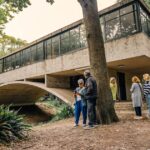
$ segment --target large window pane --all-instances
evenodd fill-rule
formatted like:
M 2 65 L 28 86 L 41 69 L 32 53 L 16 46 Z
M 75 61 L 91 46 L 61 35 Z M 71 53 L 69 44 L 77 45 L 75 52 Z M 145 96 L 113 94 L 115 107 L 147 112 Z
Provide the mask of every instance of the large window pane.
M 11 61 L 11 56 L 7 57 L 4 59 L 4 70 L 5 72 L 8 71 L 12 70 Z
M 99 24 L 101 25 L 101 29 L 103 37 L 104 42 L 105 40 L 105 28 L 104 23 Z
M 140 9 L 141 23 L 142 27 L 142 31 L 148 34 L 149 36 L 150 34 L 150 18 L 146 12 L 147 11 L 144 11 L 141 7 Z
M 69 31 L 66 32 L 61 34 L 61 48 L 60 53 L 63 54 L 69 51 L 70 49 L 70 44 L 69 35 Z
M 37 58 L 36 47 L 36 45 L 35 45 L 31 47 L 31 63 L 32 63 L 36 62 Z
M 121 9 L 120 10 L 120 15 L 124 15 L 131 12 L 135 10 L 135 6 L 134 5 L 130 5 L 130 6 L 125 7 Z
M 0 62 L 0 73 L 4 72 L 3 71 L 3 59 L 1 59 Z
M 116 11 L 115 11 L 106 15 L 105 16 L 105 21 L 108 21 L 113 19 L 119 17 L 119 10 L 118 10 Z
M 42 42 L 38 44 L 37 45 L 37 60 L 43 60 L 44 58 L 44 53 L 43 46 L 43 42 Z
M 106 22 L 106 40 L 108 40 L 119 37 L 121 33 L 120 32 L 120 25 L 119 18 L 116 18 L 116 19 Z
M 70 31 L 70 49 L 73 50 L 80 48 L 80 38 L 79 31 L 79 27 L 77 27 L 71 30 Z
M 24 65 L 26 65 L 30 64 L 31 60 L 31 55 L 30 48 L 23 50 L 22 55 L 22 64 Z
M 12 69 L 15 69 L 16 67 L 16 55 L 14 55 L 16 54 L 12 55 Z
M 83 23 L 80 27 L 80 43 L 82 48 L 85 47 L 87 47 L 87 44 L 86 33 L 84 24 Z
M 141 14 L 141 18 L 142 30 L 147 33 L 148 33 L 148 26 L 146 17 Z
M 49 39 L 45 42 L 46 44 L 46 56 L 47 58 L 51 58 L 52 56 L 52 43 L 51 45 L 52 41 L 53 40 Z
M 16 56 L 16 67 L 14 68 L 20 68 L 21 66 L 21 53 L 20 52 L 15 54 Z
M 58 56 L 59 56 L 60 48 L 60 36 L 59 35 L 52 38 L 52 58 L 54 58 Z
M 136 31 L 136 25 L 134 15 L 135 14 L 131 13 L 123 16 L 121 16 L 121 29 L 122 35 L 128 35 L 130 33 L 135 33 Z
M 150 36 L 150 21 L 146 22 L 148 23 L 148 33 Z

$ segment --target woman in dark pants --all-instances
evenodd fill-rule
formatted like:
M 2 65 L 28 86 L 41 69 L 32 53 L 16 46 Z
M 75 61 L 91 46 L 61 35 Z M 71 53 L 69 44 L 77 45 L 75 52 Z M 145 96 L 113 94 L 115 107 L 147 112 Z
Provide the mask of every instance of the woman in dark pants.
M 135 75 L 132 79 L 132 86 L 130 90 L 132 95 L 131 97 L 132 97 L 133 106 L 135 110 L 136 115 L 135 118 L 136 119 L 142 119 L 142 114 L 141 110 L 142 104 L 142 91 L 143 93 L 141 82 L 140 84 L 140 79 L 136 76 Z

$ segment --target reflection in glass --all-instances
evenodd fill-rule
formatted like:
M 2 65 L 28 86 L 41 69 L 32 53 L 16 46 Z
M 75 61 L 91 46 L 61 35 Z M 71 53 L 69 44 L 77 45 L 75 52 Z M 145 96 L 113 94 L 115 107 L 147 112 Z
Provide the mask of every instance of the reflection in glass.
M 52 40 L 52 58 L 54 58 L 58 56 L 59 56 L 60 48 L 60 35 L 53 37 Z
M 63 54 L 69 51 L 70 49 L 69 35 L 69 31 L 66 32 L 61 34 L 61 48 L 60 53 Z
M 42 42 L 38 44 L 37 45 L 37 60 L 39 60 L 39 61 L 44 59 L 44 53 L 43 46 L 43 42 Z
M 81 48 L 86 47 L 87 47 L 87 44 L 86 33 L 84 24 L 83 23 L 80 27 L 80 40 Z
M 136 30 L 135 26 L 136 26 L 134 17 L 133 13 L 128 14 L 123 16 L 121 16 L 121 29 L 122 35 L 127 35 L 127 34 L 136 32 Z
M 108 40 L 119 37 L 121 33 L 120 32 L 120 27 L 119 18 L 116 18 L 116 19 L 106 22 L 106 40 Z
M 79 31 L 79 27 L 77 27 L 71 30 L 70 31 L 70 49 L 72 50 L 80 48 L 80 40 Z

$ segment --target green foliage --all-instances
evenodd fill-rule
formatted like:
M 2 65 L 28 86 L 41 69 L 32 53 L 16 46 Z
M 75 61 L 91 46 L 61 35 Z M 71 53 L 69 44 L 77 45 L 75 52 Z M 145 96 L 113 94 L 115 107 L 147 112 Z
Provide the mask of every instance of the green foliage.
M 23 122 L 23 117 L 22 115 L 18 115 L 18 111 L 16 111 L 10 110 L 10 106 L 6 106 L 2 105 L 0 107 L 0 143 L 4 143 L 6 142 L 8 143 L 14 140 L 20 139 L 24 139 L 26 137 L 25 134 L 30 128 L 31 127 Z
M 150 0 L 144 0 L 149 7 L 150 7 Z
M 12 36 L 6 35 L 4 33 L 0 39 L 0 57 L 4 56 L 10 53 L 11 53 L 17 49 L 27 44 L 28 43 L 24 40 L 22 40 L 18 38 L 16 38 Z
M 30 0 L 0 0 L 0 35 L 2 35 L 4 27 L 5 27 L 4 25 L 10 20 L 12 19 L 14 14 L 18 13 L 18 12 L 23 10 L 23 8 L 26 8 L 29 4 L 30 6 Z
M 47 98 L 46 105 L 51 108 L 55 108 L 56 110 L 56 116 L 55 114 L 51 121 L 52 122 L 68 118 L 73 116 L 74 112 L 73 114 L 73 108 L 66 104 L 62 102 L 61 101 L 61 100 L 49 98 L 48 100 Z

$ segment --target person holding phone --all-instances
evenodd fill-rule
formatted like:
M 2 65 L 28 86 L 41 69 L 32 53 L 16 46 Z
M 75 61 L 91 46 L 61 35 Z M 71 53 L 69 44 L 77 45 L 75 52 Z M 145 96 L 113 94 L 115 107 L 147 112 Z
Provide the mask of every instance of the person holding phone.
M 83 127 L 87 126 L 86 125 L 87 115 L 87 103 L 84 97 L 84 96 L 86 92 L 85 90 L 86 90 L 84 86 L 84 81 L 83 79 L 79 79 L 78 82 L 79 88 L 78 86 L 74 92 L 75 102 L 75 126 L 73 127 L 78 127 L 79 125 L 79 121 L 81 112 L 82 112 L 83 120 Z

